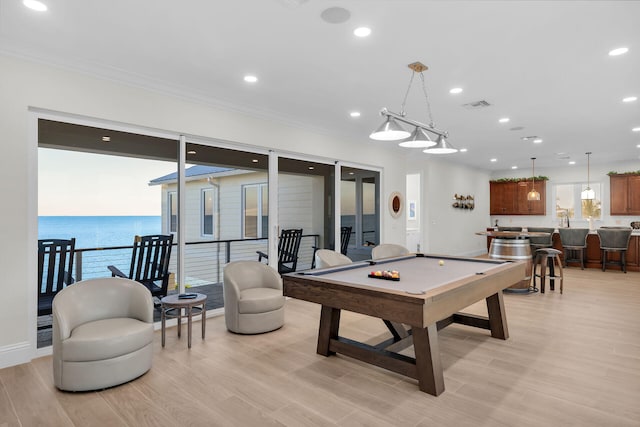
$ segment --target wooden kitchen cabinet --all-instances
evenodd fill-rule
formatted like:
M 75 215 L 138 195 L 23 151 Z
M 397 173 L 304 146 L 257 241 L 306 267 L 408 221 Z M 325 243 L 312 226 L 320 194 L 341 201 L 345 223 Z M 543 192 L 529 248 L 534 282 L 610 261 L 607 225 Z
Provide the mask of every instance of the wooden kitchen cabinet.
M 546 215 L 546 181 L 535 181 L 535 188 L 540 194 L 540 201 L 531 201 L 527 200 L 527 194 L 531 189 L 532 185 L 530 181 L 526 181 L 514 182 L 509 181 L 505 182 L 490 182 L 490 215 Z
M 632 174 L 617 174 L 615 175 L 610 175 L 610 215 L 640 215 L 640 175 Z

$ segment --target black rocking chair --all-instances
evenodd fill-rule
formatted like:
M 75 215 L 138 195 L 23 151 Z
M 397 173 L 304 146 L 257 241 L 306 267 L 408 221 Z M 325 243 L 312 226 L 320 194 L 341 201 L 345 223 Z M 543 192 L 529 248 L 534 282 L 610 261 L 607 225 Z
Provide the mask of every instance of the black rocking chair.
M 348 247 L 350 240 L 352 229 L 352 227 L 348 227 L 345 226 L 341 227 L 341 252 L 343 255 L 347 255 Z
M 169 278 L 169 263 L 171 252 L 173 239 L 173 235 L 150 235 L 146 236 L 135 236 L 129 274 L 130 275 L 126 275 L 114 266 L 107 266 L 111 272 L 113 277 L 122 277 L 137 281 L 146 286 L 154 297 L 162 298 L 167 295 L 167 291 Z
M 56 294 L 65 287 L 74 283 L 72 275 L 75 246 L 75 237 L 69 240 L 59 239 L 48 239 L 38 240 L 38 316 L 48 315 L 52 314 L 52 302 Z
M 282 230 L 279 240 L 278 247 L 278 270 L 279 274 L 283 274 L 293 272 L 297 270 L 298 255 L 303 229 L 288 229 L 286 230 Z M 263 258 L 268 260 L 268 255 L 260 251 L 256 251 L 259 256 L 258 261 L 262 261 Z

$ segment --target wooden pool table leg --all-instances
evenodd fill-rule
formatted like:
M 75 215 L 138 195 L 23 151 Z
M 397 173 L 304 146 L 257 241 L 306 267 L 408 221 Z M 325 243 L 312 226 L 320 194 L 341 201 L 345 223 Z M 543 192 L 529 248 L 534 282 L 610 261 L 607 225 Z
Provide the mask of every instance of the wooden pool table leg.
M 486 299 L 489 320 L 489 324 L 492 337 L 506 340 L 509 336 L 506 315 L 502 291 L 497 293 L 492 295 Z
M 443 374 L 443 369 L 440 356 L 436 324 L 432 324 L 426 328 L 412 327 L 412 331 L 414 346 L 417 377 L 421 391 L 437 396 L 445 390 Z
M 330 350 L 330 343 L 331 339 L 338 339 L 338 334 L 341 310 L 339 309 L 323 305 L 321 309 L 321 312 L 319 328 L 317 349 L 317 353 L 326 356 L 334 354 L 336 353 Z

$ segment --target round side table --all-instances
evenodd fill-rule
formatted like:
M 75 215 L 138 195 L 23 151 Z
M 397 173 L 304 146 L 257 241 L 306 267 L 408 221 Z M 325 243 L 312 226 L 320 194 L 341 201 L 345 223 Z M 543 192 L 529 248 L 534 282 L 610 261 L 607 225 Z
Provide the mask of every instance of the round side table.
M 161 326 L 162 348 L 165 344 L 166 318 L 177 318 L 177 331 L 179 339 L 181 335 L 181 321 L 183 316 L 187 317 L 188 329 L 188 348 L 191 348 L 192 324 L 192 317 L 195 315 L 201 315 L 202 331 L 202 339 L 205 339 L 206 317 L 206 304 L 207 296 L 199 293 L 194 293 L 195 298 L 179 298 L 179 294 L 170 295 L 166 296 L 161 299 Z

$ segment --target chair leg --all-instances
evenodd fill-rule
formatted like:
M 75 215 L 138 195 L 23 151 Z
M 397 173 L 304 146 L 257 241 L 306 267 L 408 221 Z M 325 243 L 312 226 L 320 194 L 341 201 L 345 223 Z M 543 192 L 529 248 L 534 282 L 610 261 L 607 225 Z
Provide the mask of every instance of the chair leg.
M 580 255 L 581 269 L 584 270 L 584 248 L 580 248 L 579 251 Z
M 626 250 L 622 250 L 621 253 L 621 259 L 622 269 L 625 274 L 626 272 Z
M 547 265 L 547 256 L 541 256 L 541 260 L 540 265 L 541 269 L 540 274 L 540 279 L 541 283 L 540 285 L 541 293 L 545 293 L 545 281 Z
M 536 277 L 537 269 L 539 262 L 539 257 L 536 253 L 533 256 L 533 265 L 531 277 L 532 283 L 532 287 L 533 291 L 537 291 L 536 282 Z
M 605 250 L 601 250 L 602 256 L 602 271 L 604 272 L 606 268 L 606 259 L 607 251 Z
M 560 286 L 560 293 L 563 294 L 563 282 L 564 284 L 563 270 L 562 263 L 558 256 L 556 256 L 556 257 L 558 272 L 556 273 L 556 277 L 557 276 L 559 272 Z

